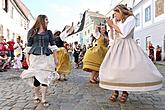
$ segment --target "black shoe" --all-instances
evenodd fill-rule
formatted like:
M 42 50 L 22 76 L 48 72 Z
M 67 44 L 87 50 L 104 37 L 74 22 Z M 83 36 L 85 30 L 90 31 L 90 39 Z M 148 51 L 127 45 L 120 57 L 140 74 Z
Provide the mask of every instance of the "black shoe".
M 56 79 L 59 81 L 61 81 L 61 78 L 58 78 L 60 79 Z
M 1 68 L 0 71 L 0 72 L 4 72 Z
M 62 80 L 66 81 L 69 80 L 65 78 Z
M 1 69 L 4 71 L 2 72 L 7 72 L 7 70 L 5 69 Z

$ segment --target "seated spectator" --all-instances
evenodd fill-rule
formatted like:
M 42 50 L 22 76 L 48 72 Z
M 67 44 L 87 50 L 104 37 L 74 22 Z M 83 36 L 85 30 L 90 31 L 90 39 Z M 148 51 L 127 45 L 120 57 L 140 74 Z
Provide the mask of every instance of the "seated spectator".
M 4 36 L 0 36 L 0 64 L 1 72 L 6 71 L 7 71 L 5 68 L 7 63 L 6 63 L 8 58 L 7 55 L 8 49 L 7 51 L 6 44 L 6 43 L 4 39 Z
M 6 54 L 4 57 L 0 56 L 0 72 L 8 71 L 5 69 L 4 63 L 8 61 L 7 60 L 8 58 Z

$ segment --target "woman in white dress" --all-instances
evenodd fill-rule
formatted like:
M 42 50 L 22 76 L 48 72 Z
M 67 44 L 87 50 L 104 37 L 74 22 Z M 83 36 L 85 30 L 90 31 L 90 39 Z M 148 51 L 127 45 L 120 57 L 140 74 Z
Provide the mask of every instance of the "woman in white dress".
M 54 66 L 57 61 L 58 61 L 55 55 L 57 54 L 55 54 L 57 47 L 53 41 L 53 35 L 51 31 L 49 30 L 47 30 L 48 20 L 47 16 L 45 15 L 39 15 L 33 27 L 29 30 L 27 38 L 28 44 L 27 42 L 26 53 L 27 53 L 26 56 L 27 62 L 29 66 L 28 70 L 24 70 L 21 76 L 24 79 L 28 79 L 26 80 L 30 81 L 31 86 L 33 86 L 34 90 L 34 102 L 37 103 L 41 102 L 43 105 L 44 106 L 48 106 L 49 104 L 46 100 L 46 93 L 48 86 L 50 82 L 49 78 L 50 78 L 51 73 L 55 72 Z M 42 98 L 40 101 L 39 96 L 39 92 L 41 86 L 41 94 Z M 50 45 L 51 47 L 48 46 Z M 54 55 L 54 59 L 53 57 Z
M 112 20 L 108 19 L 109 18 L 106 19 L 109 26 L 115 30 L 118 34 L 116 37 L 114 42 L 108 51 L 102 63 L 100 68 L 99 75 L 100 81 L 99 86 L 106 89 L 115 90 L 110 98 L 111 101 L 115 102 L 117 98 L 119 95 L 119 90 L 123 91 L 121 96 L 120 97 L 120 101 L 121 103 L 125 103 L 127 99 L 128 95 L 128 91 L 147 91 L 160 89 L 162 86 L 162 76 L 160 73 L 149 58 L 148 58 L 147 54 L 143 52 L 143 51 L 136 43 L 133 39 L 134 34 L 135 22 L 135 18 L 133 15 L 132 11 L 131 11 L 124 5 L 117 5 L 114 9 L 114 15 L 117 20 L 120 21 L 118 25 L 115 25 Z

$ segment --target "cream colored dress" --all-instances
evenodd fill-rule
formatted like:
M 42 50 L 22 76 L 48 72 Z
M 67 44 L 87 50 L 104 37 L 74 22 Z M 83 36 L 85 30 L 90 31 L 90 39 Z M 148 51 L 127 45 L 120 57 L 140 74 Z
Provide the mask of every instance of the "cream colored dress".
M 55 73 L 55 64 L 54 60 L 53 55 L 45 56 L 47 55 L 36 55 L 30 54 L 30 55 L 29 59 L 30 63 L 28 70 L 24 70 L 21 75 L 20 77 L 26 81 L 24 82 L 26 82 L 31 86 L 33 86 L 34 81 L 34 77 L 42 84 L 44 84 L 49 85 L 52 79 L 51 78 L 52 74 Z M 56 51 L 58 49 L 56 45 L 54 45 L 49 47 L 52 51 Z M 24 51 L 27 55 L 28 51 L 29 53 L 30 47 L 26 47 Z
M 133 16 L 129 16 L 124 23 L 119 23 L 119 27 L 122 33 L 122 35 L 120 35 L 116 38 L 114 42 L 108 51 L 102 63 L 100 68 L 99 75 L 100 81 L 99 86 L 103 88 L 112 90 L 131 91 L 146 91 L 160 89 L 162 86 L 162 76 L 150 59 L 148 58 L 147 54 L 143 52 L 143 51 L 136 43 L 133 39 L 135 23 L 135 19 Z

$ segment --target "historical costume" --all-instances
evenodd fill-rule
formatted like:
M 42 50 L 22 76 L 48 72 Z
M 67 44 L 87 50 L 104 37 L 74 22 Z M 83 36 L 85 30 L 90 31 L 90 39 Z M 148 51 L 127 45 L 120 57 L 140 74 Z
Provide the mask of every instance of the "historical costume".
M 159 45 L 157 45 L 156 52 L 156 61 L 161 61 L 162 57 L 161 56 L 161 47 L 160 49 Z
M 89 72 L 93 70 L 95 71 L 99 71 L 100 67 L 101 64 L 107 51 L 107 48 L 105 47 L 104 40 L 104 36 L 98 32 L 95 38 L 96 38 L 96 41 L 93 47 L 88 49 L 87 50 L 84 56 L 83 63 L 83 70 L 85 71 L 89 71 Z
M 53 51 L 57 49 L 57 47 L 53 41 L 53 35 L 51 31 L 49 30 L 46 31 L 46 32 L 39 34 L 35 34 L 33 37 L 33 30 L 30 30 L 28 34 L 28 42 L 26 50 L 25 50 L 30 56 L 29 58 L 30 62 L 28 70 L 24 70 L 21 76 L 26 81 L 32 86 L 34 86 L 34 90 L 37 91 L 38 91 L 39 88 L 38 87 L 41 83 L 42 87 L 41 85 L 43 94 L 46 92 L 47 86 L 50 84 L 51 80 L 50 78 L 49 78 L 52 73 L 55 72 L 54 67 L 55 64 L 53 56 Z M 39 100 L 38 95 L 34 96 L 36 97 L 35 100 Z M 51 49 L 48 47 L 50 43 L 51 47 Z M 47 102 L 43 102 L 46 104 L 47 106 Z M 38 93 L 39 92 L 35 93 L 38 94 Z M 44 98 L 46 97 L 44 96 L 43 96 Z
M 153 45 L 150 43 L 148 48 L 149 50 L 149 57 L 153 62 L 155 60 L 154 55 L 154 49 L 155 49 Z
M 73 43 L 75 44 L 75 47 L 73 51 L 74 60 L 75 66 L 74 68 L 78 68 L 79 66 L 78 62 L 79 63 L 80 47 L 80 44 L 79 46 L 78 42 Z
M 71 73 L 71 64 L 68 51 L 67 50 L 64 46 L 64 42 L 66 37 L 73 32 L 73 27 L 67 27 L 59 36 L 55 36 L 56 32 L 58 32 L 57 30 L 54 34 L 54 40 L 58 48 L 56 53 L 57 55 L 58 62 L 56 66 L 56 70 L 57 72 L 60 76 L 59 80 L 61 80 L 62 78 L 61 74 L 62 75 L 63 75 L 63 80 L 67 80 L 66 75 Z
M 135 19 L 133 16 L 129 16 L 123 23 L 121 22 L 119 23 L 119 27 L 122 33 L 121 35 L 120 33 L 117 39 L 116 37 L 114 42 L 108 51 L 101 65 L 99 73 L 100 82 L 99 86 L 103 88 L 112 90 L 131 91 L 145 91 L 154 90 L 158 89 L 162 87 L 162 76 L 152 62 L 139 46 L 136 43 L 133 39 L 135 23 Z
M 35 77 L 40 83 L 44 84 L 49 85 L 50 81 L 49 83 L 48 77 L 50 73 L 55 71 L 54 68 L 54 60 L 52 54 L 53 53 L 52 50 L 48 47 L 50 42 L 50 46 L 51 44 L 53 48 L 51 49 L 55 50 L 57 49 L 57 47 L 53 41 L 53 36 L 52 32 L 48 30 L 44 33 L 40 34 L 35 34 L 37 35 L 32 36 L 33 30 L 30 30 L 28 34 L 28 42 L 26 50 L 27 53 L 30 54 L 30 62 L 28 70 L 24 70 L 21 76 L 23 79 L 27 79 Z
M 25 81 L 27 80 L 29 84 L 33 87 L 34 91 L 34 101 L 35 103 L 39 103 L 41 100 L 42 105 L 46 107 L 50 105 L 49 104 L 46 100 L 46 95 L 47 89 L 49 85 L 51 80 L 50 76 L 51 76 L 53 72 L 55 72 L 54 66 L 57 61 L 56 57 L 55 56 L 55 51 L 57 48 L 57 47 L 53 41 L 53 35 L 51 31 L 49 30 L 47 30 L 48 20 L 47 16 L 45 15 L 39 15 L 36 20 L 35 24 L 34 25 L 29 31 L 27 37 L 27 46 L 25 50 L 27 61 L 29 67 L 28 69 L 23 71 L 21 75 L 21 78 L 25 79 Z M 40 90 L 42 99 L 40 100 Z

